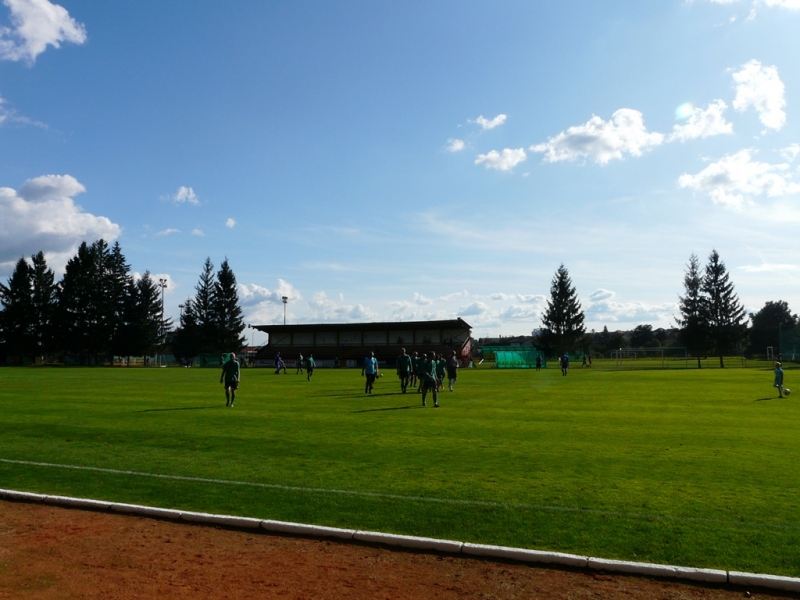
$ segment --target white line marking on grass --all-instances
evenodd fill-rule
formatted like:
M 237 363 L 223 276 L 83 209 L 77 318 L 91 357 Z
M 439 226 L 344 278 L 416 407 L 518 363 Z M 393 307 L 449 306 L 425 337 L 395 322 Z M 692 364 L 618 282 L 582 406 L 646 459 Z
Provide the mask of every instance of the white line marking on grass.
M 426 497 L 338 489 L 306 487 L 222 479 L 181 476 L 75 465 L 5 459 L 0 458 L 1 463 L 85 471 L 182 481 L 254 487 L 284 491 L 291 491 L 307 493 L 334 494 L 371 498 L 442 504 L 535 510 L 550 512 L 576 513 L 646 520 L 666 520 L 680 522 L 697 522 L 745 526 L 753 526 L 784 530 L 800 530 L 798 526 L 739 521 L 730 521 L 693 517 L 682 517 L 613 511 L 595 509 L 518 503 Z

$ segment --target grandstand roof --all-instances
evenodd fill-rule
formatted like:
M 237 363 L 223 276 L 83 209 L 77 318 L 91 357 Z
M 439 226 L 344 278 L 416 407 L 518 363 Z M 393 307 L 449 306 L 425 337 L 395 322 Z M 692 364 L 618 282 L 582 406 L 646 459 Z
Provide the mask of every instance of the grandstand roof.
M 456 328 L 471 329 L 471 326 L 460 318 L 448 320 L 389 322 L 345 323 L 290 324 L 286 325 L 281 324 L 265 325 L 250 325 L 255 329 L 269 334 L 278 333 L 290 333 L 326 330 L 330 332 L 349 331 L 375 331 L 405 329 L 423 330 L 428 329 L 435 330 Z

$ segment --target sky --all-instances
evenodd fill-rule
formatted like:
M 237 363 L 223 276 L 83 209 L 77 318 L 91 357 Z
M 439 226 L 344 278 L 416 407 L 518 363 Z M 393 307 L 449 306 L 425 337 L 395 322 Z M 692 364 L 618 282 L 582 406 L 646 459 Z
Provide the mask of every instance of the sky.
M 567 267 L 591 330 L 673 327 L 687 263 L 694 253 L 702 264 L 717 249 L 748 312 L 781 299 L 800 312 L 800 46 L 800 0 L 566 0 L 562 2 L 440 0 L 227 2 L 88 0 L 2 0 L 0 10 L 0 280 L 6 280 L 18 259 L 42 251 L 58 275 L 82 241 L 119 241 L 133 272 L 166 279 L 165 312 L 177 322 L 181 304 L 192 295 L 207 256 L 217 268 L 227 258 L 236 276 L 246 324 L 294 323 L 396 321 L 463 318 L 477 337 L 528 334 L 540 326 L 553 277 L 560 264 Z M 246 330 L 252 343 L 264 343 L 264 334 Z

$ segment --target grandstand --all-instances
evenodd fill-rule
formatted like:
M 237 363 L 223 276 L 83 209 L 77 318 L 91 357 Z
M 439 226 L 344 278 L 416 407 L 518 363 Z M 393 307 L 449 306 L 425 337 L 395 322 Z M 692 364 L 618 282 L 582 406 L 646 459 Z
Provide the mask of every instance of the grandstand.
M 272 366 L 275 355 L 280 352 L 283 358 L 291 361 L 300 355 L 313 355 L 318 366 L 360 367 L 365 356 L 374 351 L 381 364 L 393 365 L 402 348 L 406 348 L 408 353 L 434 352 L 449 355 L 455 350 L 462 366 L 468 366 L 471 353 L 471 326 L 460 318 L 451 320 L 405 322 L 382 322 L 337 324 L 255 325 L 251 327 L 268 334 L 268 343 L 259 349 L 255 357 L 255 366 Z

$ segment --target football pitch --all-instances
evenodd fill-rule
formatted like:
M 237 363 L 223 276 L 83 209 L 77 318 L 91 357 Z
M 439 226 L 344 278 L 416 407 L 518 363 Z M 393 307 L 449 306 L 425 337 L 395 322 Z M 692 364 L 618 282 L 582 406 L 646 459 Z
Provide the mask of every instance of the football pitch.
M 218 370 L 165 368 L 0 368 L 0 487 L 163 507 L 583 554 L 607 558 L 800 576 L 800 395 L 777 399 L 769 369 L 610 371 L 573 368 L 567 378 L 553 367 L 545 370 L 461 370 L 455 392 L 440 392 L 441 408 L 422 408 L 418 393 L 401 394 L 393 372 L 378 380 L 373 395 L 365 395 L 360 370 L 317 370 L 309 383 L 304 375 L 275 375 L 271 369 L 245 369 L 235 408 L 226 408 Z M 791 388 L 795 373 L 787 371 L 787 385 Z

